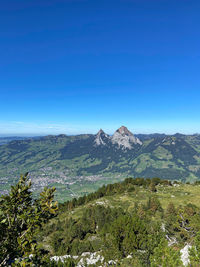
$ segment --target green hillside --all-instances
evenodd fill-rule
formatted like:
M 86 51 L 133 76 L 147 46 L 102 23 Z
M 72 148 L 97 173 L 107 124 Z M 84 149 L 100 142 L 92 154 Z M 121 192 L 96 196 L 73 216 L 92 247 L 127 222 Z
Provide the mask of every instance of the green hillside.
M 192 245 L 197 244 L 198 236 L 200 229 L 200 205 L 199 184 L 189 184 L 177 183 L 171 184 L 169 181 L 157 179 L 133 179 L 129 178 L 120 183 L 104 186 L 94 193 L 87 196 L 72 200 L 60 205 L 58 216 L 52 220 L 44 229 L 38 240 L 43 248 L 49 251 L 51 255 L 57 256 L 70 255 L 76 263 L 85 260 L 92 255 L 99 255 L 105 264 L 111 261 L 116 266 L 182 266 L 181 255 L 180 250 L 188 244 Z M 86 266 L 102 266 L 102 262 L 100 261 L 92 265 L 83 265 Z M 191 266 L 197 266 L 194 261 Z
M 62 201 L 89 193 L 95 190 L 101 185 L 123 180 L 126 176 L 139 177 L 159 177 L 163 179 L 187 181 L 194 182 L 200 178 L 200 135 L 194 135 L 190 136 L 177 134 L 173 136 L 160 136 L 152 138 L 150 134 L 149 139 L 145 135 L 142 145 L 136 144 L 130 149 L 123 149 L 115 144 L 108 140 L 106 145 L 95 146 L 95 135 L 65 136 L 67 135 L 48 136 L 35 139 L 15 140 L 0 146 L 0 183 L 1 187 L 0 192 L 2 194 L 6 193 L 10 185 L 15 182 L 20 173 L 24 173 L 28 171 L 33 182 L 33 189 L 37 194 L 45 185 L 53 185 L 57 187 L 57 200 Z
M 57 266 L 70 267 L 118 266 L 149 267 L 176 267 L 189 266 L 194 267 L 199 266 L 200 260 L 200 198 L 199 194 L 200 182 L 192 184 L 166 180 L 158 178 L 149 179 L 139 178 L 127 178 L 121 182 L 102 186 L 96 191 L 87 195 L 59 204 L 54 201 L 55 188 L 45 188 L 38 198 L 33 198 L 31 183 L 26 174 L 21 176 L 17 184 L 12 186 L 8 195 L 0 197 L 0 266 L 38 266 L 53 267 Z

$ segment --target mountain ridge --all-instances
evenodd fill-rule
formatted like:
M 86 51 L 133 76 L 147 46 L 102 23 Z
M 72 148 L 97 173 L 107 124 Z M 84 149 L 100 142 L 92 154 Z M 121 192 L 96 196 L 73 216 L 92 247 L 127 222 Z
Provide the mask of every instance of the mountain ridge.
M 159 177 L 163 179 L 190 181 L 195 181 L 200 179 L 200 135 L 158 135 L 140 138 L 140 142 L 133 138 L 138 138 L 138 136 L 133 134 L 126 128 L 120 128 L 111 136 L 100 130 L 96 135 L 92 134 L 85 134 L 73 136 L 63 135 L 50 135 L 34 139 L 16 140 L 0 146 L 0 182 L 1 188 L 0 193 L 5 193 L 10 184 L 14 182 L 16 177 L 21 173 L 30 172 L 30 176 L 33 180 L 34 188 L 37 192 L 42 186 L 54 185 L 58 188 L 58 192 L 65 193 L 67 187 L 69 197 L 73 194 L 77 194 L 81 195 L 89 190 L 97 189 L 98 186 L 112 182 L 118 181 L 126 177 Z M 116 142 L 112 142 L 113 137 L 116 132 L 121 134 Z
M 135 144 L 139 144 L 142 145 L 142 143 L 139 139 L 139 138 L 134 136 L 125 126 L 122 126 L 116 130 L 113 135 L 110 136 L 105 133 L 101 128 L 96 135 L 95 141 L 94 141 L 96 146 L 101 145 L 108 145 L 109 142 L 112 142 L 112 144 L 116 144 L 120 149 L 120 147 L 125 150 L 126 149 L 132 149 Z

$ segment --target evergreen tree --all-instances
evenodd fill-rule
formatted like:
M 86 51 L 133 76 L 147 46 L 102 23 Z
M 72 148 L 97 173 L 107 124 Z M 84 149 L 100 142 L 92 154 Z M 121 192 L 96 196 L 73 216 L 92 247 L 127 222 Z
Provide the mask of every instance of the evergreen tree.
M 153 181 L 152 181 L 149 186 L 150 191 L 153 192 L 157 192 L 156 185 Z
M 160 202 L 157 197 L 153 197 L 155 196 L 151 197 L 150 197 L 147 203 L 147 209 L 153 213 L 154 215 L 156 211 L 164 212 L 163 211 L 163 210 Z
M 158 246 L 154 250 L 154 254 L 150 257 L 151 263 L 151 267 L 155 267 L 159 266 L 166 267 L 178 267 L 183 266 L 180 257 L 180 252 L 177 251 L 172 248 L 173 247 L 168 246 L 168 241 L 163 238 Z
M 42 260 L 41 252 L 38 248 L 35 237 L 38 232 L 41 228 L 43 224 L 47 222 L 51 218 L 56 215 L 57 209 L 57 203 L 53 202 L 54 196 L 55 188 L 49 189 L 45 188 L 43 192 L 40 195 L 39 199 L 34 200 L 32 196 L 31 187 L 31 182 L 28 178 L 28 173 L 21 175 L 19 181 L 15 186 L 11 186 L 10 194 L 0 197 L 0 266 L 8 265 L 8 262 L 13 262 L 15 258 L 21 259 L 16 264 L 25 266 L 26 262 L 30 262 L 27 266 L 31 266 L 31 262 L 35 264 L 37 262 L 41 264 Z
M 189 256 L 191 266 L 199 266 L 200 264 L 200 232 L 198 232 L 194 240 L 194 244 L 191 249 L 190 252 L 190 258 Z
M 171 202 L 170 202 L 167 207 L 166 212 L 166 217 L 171 216 L 177 215 L 176 214 L 176 210 L 174 204 Z

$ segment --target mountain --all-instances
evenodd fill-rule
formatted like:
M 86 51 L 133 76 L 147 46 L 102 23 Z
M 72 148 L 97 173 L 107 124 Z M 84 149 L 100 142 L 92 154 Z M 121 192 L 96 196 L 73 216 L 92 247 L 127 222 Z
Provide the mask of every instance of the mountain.
M 105 133 L 101 128 L 97 134 L 96 134 L 94 142 L 96 146 L 102 145 L 106 146 L 111 145 L 111 142 L 113 145 L 117 145 L 117 148 L 125 150 L 127 149 L 131 149 L 137 144 L 142 145 L 142 142 L 129 131 L 125 126 L 121 126 L 120 128 L 115 131 L 115 133 L 111 137 Z
M 167 136 L 168 135 L 164 134 L 155 133 L 153 134 L 135 134 L 135 136 L 139 138 L 142 142 L 146 140 L 149 140 L 155 138 L 163 138 Z
M 118 148 L 127 149 L 132 149 L 135 144 L 143 145 L 142 144 L 142 142 L 138 139 L 140 138 L 135 137 L 125 126 L 121 126 L 114 134 L 111 138 L 113 144 L 117 144 L 118 146 Z
M 128 176 L 137 177 L 159 177 L 164 179 L 188 181 L 194 181 L 200 179 L 200 135 L 158 135 L 142 138 L 135 136 L 123 125 L 111 136 L 101 130 L 95 135 L 89 134 L 85 134 L 74 136 L 60 135 L 56 136 L 52 135 L 34 139 L 14 140 L 0 147 L 0 193 L 6 193 L 9 187 L 21 173 L 30 172 L 30 177 L 33 182 L 33 188 L 36 193 L 44 186 L 53 185 L 57 186 L 57 197 L 61 200 L 91 192 L 96 189 L 101 185 L 119 181 Z
M 106 134 L 105 133 L 101 128 L 98 133 L 97 133 L 95 137 L 94 144 L 95 146 L 104 145 L 102 146 L 108 145 L 108 144 L 110 141 L 110 137 Z
M 0 137 L 0 145 L 6 144 L 14 140 L 23 140 L 31 138 L 29 137 L 15 136 L 11 136 L 9 137 Z M 38 137 L 33 137 L 36 138 Z

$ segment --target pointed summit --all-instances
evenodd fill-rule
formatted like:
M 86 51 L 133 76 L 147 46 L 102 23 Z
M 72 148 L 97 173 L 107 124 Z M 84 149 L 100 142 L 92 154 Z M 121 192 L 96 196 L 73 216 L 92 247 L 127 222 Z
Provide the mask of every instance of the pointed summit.
M 95 146 L 103 145 L 107 145 L 107 142 L 110 138 L 101 128 L 95 136 L 95 138 L 94 142 Z
M 118 132 L 122 135 L 134 135 L 126 128 L 128 127 L 122 126 L 118 129 L 117 130 L 116 132 Z
M 97 135 L 101 135 L 101 134 L 105 135 L 105 132 L 101 129 L 100 129 L 97 134 Z
M 132 149 L 133 147 L 133 145 L 140 144 L 138 145 L 142 145 L 142 142 L 129 131 L 126 126 L 121 126 L 120 128 L 116 130 L 111 139 L 113 144 L 117 144 L 119 146 L 117 147 L 122 147 L 122 149 Z

